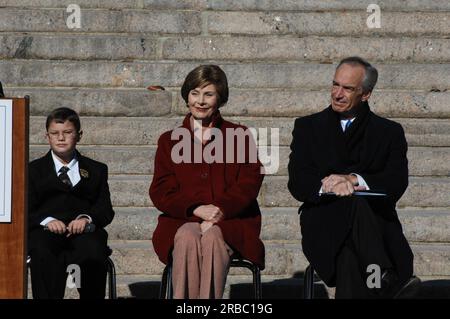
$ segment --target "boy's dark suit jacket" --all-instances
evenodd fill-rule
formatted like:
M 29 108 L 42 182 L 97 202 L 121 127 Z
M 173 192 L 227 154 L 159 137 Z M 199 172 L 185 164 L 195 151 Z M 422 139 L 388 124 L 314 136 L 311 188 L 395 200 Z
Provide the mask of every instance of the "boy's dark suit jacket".
M 378 116 L 371 112 L 366 102 L 359 109 L 361 113 L 344 133 L 341 127 L 339 115 L 329 107 L 321 112 L 297 119 L 294 127 L 289 164 L 289 180 L 288 187 L 292 195 L 298 200 L 304 203 L 300 209 L 303 252 L 327 285 L 334 286 L 335 264 L 336 256 L 340 250 L 350 230 L 350 213 L 354 197 L 339 198 L 328 196 L 318 196 L 321 185 L 321 179 L 331 174 L 345 174 L 356 173 L 362 176 L 372 190 L 380 190 L 386 192 L 388 197 L 367 199 L 372 209 L 383 221 L 384 229 L 384 238 L 388 243 L 388 250 L 399 272 L 409 273 L 412 266 L 410 262 L 412 253 L 403 235 L 402 228 L 395 209 L 395 205 L 407 188 L 408 178 L 407 145 L 403 129 L 400 124 Z
M 111 222 L 114 216 L 107 179 L 108 179 L 108 169 L 106 165 L 83 156 L 77 151 L 81 180 L 72 188 L 67 187 L 58 177 L 56 173 L 53 160 L 50 151 L 43 157 L 32 161 L 29 165 L 29 230 L 31 231 L 37 227 L 41 227 L 40 222 L 47 217 L 53 217 L 67 224 L 74 219 L 80 214 L 88 214 L 97 228 L 103 228 Z

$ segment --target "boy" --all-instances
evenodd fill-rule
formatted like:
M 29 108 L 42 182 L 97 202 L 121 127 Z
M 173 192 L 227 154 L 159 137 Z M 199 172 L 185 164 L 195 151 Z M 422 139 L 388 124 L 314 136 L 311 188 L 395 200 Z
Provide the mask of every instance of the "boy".
M 78 114 L 70 108 L 58 108 L 50 113 L 46 121 L 46 137 L 51 150 L 43 157 L 32 161 L 29 165 L 29 215 L 28 219 L 29 237 L 29 253 L 31 257 L 31 274 L 33 299 L 63 299 L 65 290 L 68 264 L 79 266 L 80 272 L 73 275 L 76 280 L 79 275 L 80 282 L 75 282 L 81 298 L 95 299 L 104 298 L 106 282 L 107 234 L 103 228 L 111 222 L 114 216 L 107 179 L 109 170 L 106 165 L 83 156 L 75 149 L 82 136 Z

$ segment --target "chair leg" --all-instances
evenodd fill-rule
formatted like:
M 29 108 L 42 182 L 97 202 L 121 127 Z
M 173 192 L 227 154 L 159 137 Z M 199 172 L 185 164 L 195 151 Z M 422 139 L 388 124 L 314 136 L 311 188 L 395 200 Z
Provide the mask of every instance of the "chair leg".
M 314 297 L 314 271 L 313 267 L 310 265 L 306 268 L 304 278 L 304 298 L 307 299 L 313 299 Z
M 116 277 L 116 273 L 114 264 L 112 260 L 111 260 L 109 256 L 107 259 L 107 267 L 109 276 L 108 281 L 109 279 L 109 299 L 117 299 L 117 294 Z
M 169 266 L 169 267 L 167 275 L 167 299 L 173 299 L 173 294 L 172 277 L 172 266 Z
M 159 299 L 164 299 L 166 298 L 167 284 L 168 267 L 170 266 L 166 266 L 164 269 L 162 277 L 160 286 Z
M 252 271 L 253 273 L 253 277 L 254 293 L 255 299 L 258 300 L 262 298 L 262 291 L 261 280 L 260 271 L 259 267 L 255 266 Z
M 27 256 L 26 263 L 26 269 L 25 288 L 25 299 L 28 299 L 28 288 L 29 284 L 28 280 L 30 272 L 31 262 L 31 257 Z

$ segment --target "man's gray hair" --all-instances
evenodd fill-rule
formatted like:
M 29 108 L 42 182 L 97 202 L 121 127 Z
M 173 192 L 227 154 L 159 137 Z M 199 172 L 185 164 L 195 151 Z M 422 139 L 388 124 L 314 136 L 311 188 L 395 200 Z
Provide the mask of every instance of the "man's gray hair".
M 378 77 L 378 73 L 377 69 L 364 59 L 360 57 L 356 56 L 348 57 L 340 61 L 336 69 L 337 69 L 343 64 L 348 64 L 354 66 L 362 66 L 365 70 L 365 74 L 364 78 L 362 82 L 362 88 L 364 93 L 371 92 L 374 88 L 376 84 Z

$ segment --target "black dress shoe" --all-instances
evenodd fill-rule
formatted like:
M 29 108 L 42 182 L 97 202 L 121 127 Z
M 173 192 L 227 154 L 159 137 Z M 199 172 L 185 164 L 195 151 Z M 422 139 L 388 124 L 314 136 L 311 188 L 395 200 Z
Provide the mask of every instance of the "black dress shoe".
M 414 276 L 411 276 L 405 283 L 401 285 L 399 290 L 397 292 L 393 297 L 395 299 L 409 299 L 415 297 L 419 291 L 420 287 L 421 281 L 418 277 Z
M 419 278 L 414 276 L 410 277 L 405 281 L 400 281 L 395 271 L 388 269 L 383 272 L 381 282 L 380 297 L 385 298 L 392 298 L 396 299 L 407 298 L 413 298 L 417 293 L 420 287 L 421 282 Z

